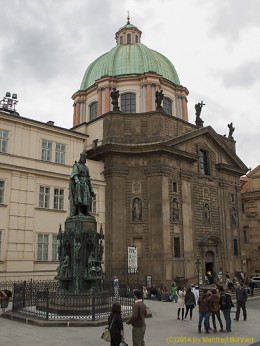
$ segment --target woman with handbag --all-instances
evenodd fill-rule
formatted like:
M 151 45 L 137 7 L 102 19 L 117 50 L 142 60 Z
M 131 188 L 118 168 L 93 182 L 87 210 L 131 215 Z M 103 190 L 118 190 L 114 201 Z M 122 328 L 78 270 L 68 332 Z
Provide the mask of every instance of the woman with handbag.
M 121 305 L 117 302 L 115 302 L 112 306 L 111 314 L 110 315 L 108 319 L 110 333 L 111 337 L 111 341 L 110 345 L 113 346 L 119 346 L 122 340 L 124 340 L 124 334 L 123 323 L 121 315 Z

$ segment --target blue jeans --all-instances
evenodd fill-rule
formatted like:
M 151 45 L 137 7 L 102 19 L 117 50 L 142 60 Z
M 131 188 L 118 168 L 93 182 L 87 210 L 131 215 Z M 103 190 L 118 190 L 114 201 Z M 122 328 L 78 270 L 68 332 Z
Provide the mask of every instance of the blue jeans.
M 209 322 L 210 312 L 200 312 L 199 314 L 199 318 L 198 327 L 200 331 L 201 329 L 201 327 L 203 319 L 205 319 L 205 327 L 207 332 L 209 328 Z
M 231 309 L 226 309 L 221 311 L 223 312 L 226 323 L 226 331 L 231 331 L 231 319 L 230 315 Z

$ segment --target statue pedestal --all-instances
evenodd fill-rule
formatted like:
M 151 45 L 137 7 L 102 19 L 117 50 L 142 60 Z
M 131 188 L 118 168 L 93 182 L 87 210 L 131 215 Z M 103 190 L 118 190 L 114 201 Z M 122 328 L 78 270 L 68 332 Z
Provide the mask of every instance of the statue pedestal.
M 59 292 L 72 292 L 76 293 L 85 292 L 91 289 L 100 290 L 101 288 L 100 283 L 103 276 L 103 272 L 101 266 L 101 260 L 99 251 L 100 245 L 100 235 L 97 231 L 97 227 L 95 218 L 91 216 L 78 216 L 68 217 L 65 222 L 65 229 L 63 234 L 60 229 L 60 231 L 58 235 L 59 249 L 58 249 L 60 262 L 55 279 L 59 280 Z

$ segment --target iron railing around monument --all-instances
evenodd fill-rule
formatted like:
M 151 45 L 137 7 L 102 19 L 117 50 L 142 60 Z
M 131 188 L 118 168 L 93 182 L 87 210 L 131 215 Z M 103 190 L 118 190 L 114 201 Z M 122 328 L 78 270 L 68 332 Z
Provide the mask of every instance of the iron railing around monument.
M 132 297 L 128 296 L 116 296 L 110 291 L 101 291 L 97 292 L 93 291 L 75 294 L 71 292 L 59 292 L 55 281 L 50 282 L 46 281 L 37 282 L 33 281 L 23 282 L 24 283 L 14 284 L 14 289 L 12 311 L 28 317 L 36 318 L 41 320 L 64 321 L 72 320 L 89 321 L 107 320 L 114 302 L 116 301 L 121 304 L 122 313 L 122 317 L 131 315 L 132 307 L 134 301 Z

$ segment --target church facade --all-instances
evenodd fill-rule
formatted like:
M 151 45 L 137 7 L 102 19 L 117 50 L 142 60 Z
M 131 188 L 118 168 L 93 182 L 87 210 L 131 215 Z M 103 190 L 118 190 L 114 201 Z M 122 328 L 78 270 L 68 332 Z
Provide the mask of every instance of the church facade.
M 145 276 L 152 276 L 154 282 L 171 283 L 177 276 L 196 281 L 198 274 L 202 282 L 206 273 L 210 271 L 215 278 L 221 278 L 227 271 L 233 274 L 243 269 L 242 265 L 245 254 L 242 235 L 241 216 L 240 176 L 246 172 L 247 168 L 236 154 L 232 125 L 228 137 L 217 134 L 211 126 L 204 127 L 200 114 L 203 102 L 196 105 L 196 124 L 191 124 L 188 117 L 187 106 L 188 90 L 181 85 L 176 70 L 170 61 L 159 53 L 146 47 L 141 42 L 141 31 L 130 23 L 129 17 L 127 24 L 116 32 L 116 46 L 93 62 L 87 69 L 80 88 L 73 96 L 74 102 L 74 129 L 87 128 L 88 137 L 86 148 L 90 159 L 104 163 L 104 174 L 106 186 L 105 209 L 105 269 L 107 277 L 117 275 L 122 281 L 140 280 L 144 282 Z M 128 260 L 127 251 L 128 246 L 136 246 L 138 256 L 138 272 L 134 274 L 127 273 Z M 118 94 L 115 99 L 113 92 Z M 159 101 L 158 92 L 162 97 Z

